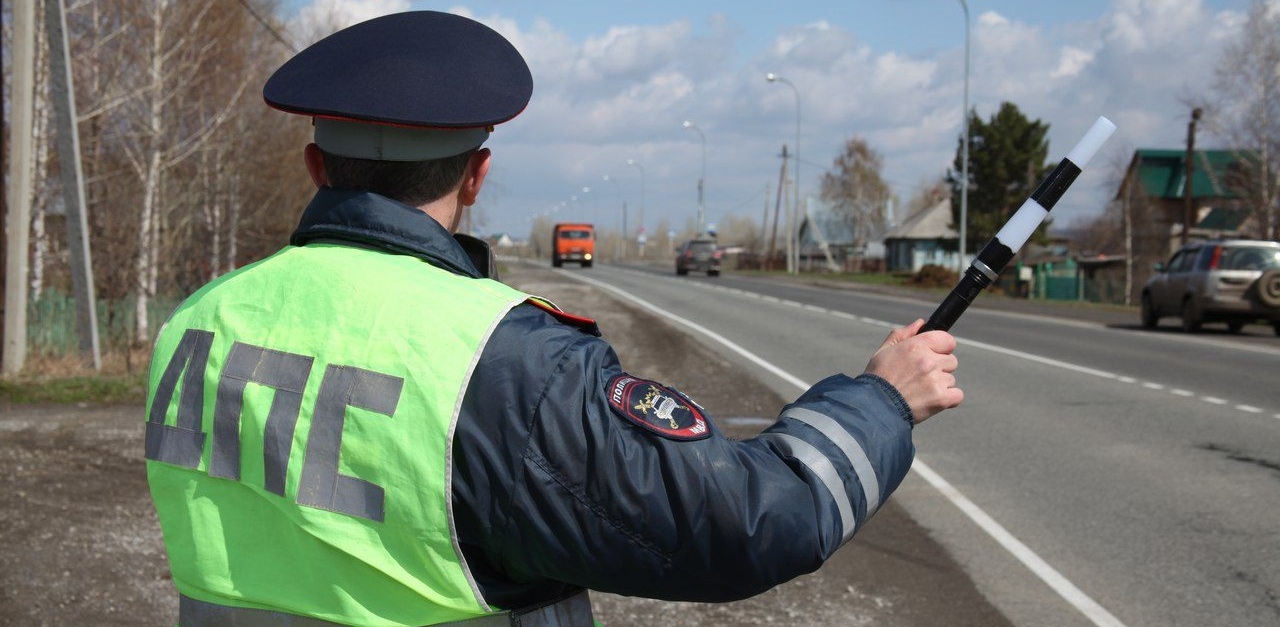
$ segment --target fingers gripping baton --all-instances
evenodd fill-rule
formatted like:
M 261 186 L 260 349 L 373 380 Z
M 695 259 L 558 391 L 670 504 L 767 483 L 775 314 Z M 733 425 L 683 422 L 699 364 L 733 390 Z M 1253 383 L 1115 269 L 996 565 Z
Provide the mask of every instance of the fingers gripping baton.
M 1032 194 L 995 236 L 984 246 L 958 283 L 937 308 L 921 330 L 949 330 L 978 295 L 995 281 L 999 274 L 1025 243 L 1081 172 L 1088 162 L 1116 129 L 1115 125 L 1104 117 L 1099 117 L 1092 127 L 1068 154 L 1040 184 Z

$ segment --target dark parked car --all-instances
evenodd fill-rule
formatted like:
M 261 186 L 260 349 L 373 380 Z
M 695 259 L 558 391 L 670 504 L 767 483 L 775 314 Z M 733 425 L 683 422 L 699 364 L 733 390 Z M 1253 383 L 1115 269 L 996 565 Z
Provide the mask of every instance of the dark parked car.
M 714 240 L 696 239 L 687 242 L 682 246 L 676 257 L 676 275 L 686 275 L 691 271 L 705 272 L 709 276 L 718 276 L 720 272 L 722 252 L 718 248 Z
M 1141 319 L 1143 327 L 1154 328 L 1162 316 L 1180 316 L 1183 330 L 1196 333 L 1204 322 L 1225 322 L 1231 332 L 1238 332 L 1247 322 L 1264 321 L 1272 324 L 1276 334 L 1280 336 L 1280 243 L 1254 240 L 1224 240 L 1188 244 L 1177 251 L 1167 263 L 1156 264 L 1156 274 L 1150 278 L 1142 290 Z

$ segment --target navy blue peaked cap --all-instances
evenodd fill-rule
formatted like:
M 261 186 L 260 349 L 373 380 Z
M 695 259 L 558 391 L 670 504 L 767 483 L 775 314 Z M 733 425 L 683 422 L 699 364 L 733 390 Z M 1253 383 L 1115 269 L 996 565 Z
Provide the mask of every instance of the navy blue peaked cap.
M 532 92 L 532 78 L 526 62 L 510 42 L 484 24 L 461 16 L 431 11 L 414 11 L 383 16 L 343 29 L 311 45 L 281 66 L 266 82 L 262 93 L 267 104 L 282 111 L 322 118 L 426 129 L 470 129 L 488 127 L 512 119 L 526 107 Z

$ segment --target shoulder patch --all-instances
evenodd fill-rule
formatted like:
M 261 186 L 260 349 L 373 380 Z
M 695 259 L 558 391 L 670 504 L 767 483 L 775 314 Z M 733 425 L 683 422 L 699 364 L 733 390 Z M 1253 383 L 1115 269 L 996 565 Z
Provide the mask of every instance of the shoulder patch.
M 699 440 L 710 436 L 711 432 L 707 420 L 700 407 L 681 394 L 663 385 L 623 373 L 612 378 L 608 385 L 609 403 L 615 413 L 635 424 L 669 439 L 685 441 Z

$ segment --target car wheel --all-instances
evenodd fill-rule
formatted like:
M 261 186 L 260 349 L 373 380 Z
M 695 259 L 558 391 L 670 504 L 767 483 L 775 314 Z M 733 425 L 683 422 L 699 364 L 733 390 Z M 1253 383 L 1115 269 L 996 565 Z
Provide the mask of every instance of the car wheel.
M 1143 328 L 1152 329 L 1157 326 L 1159 317 L 1155 310 L 1149 294 L 1143 293 L 1141 300 L 1141 324 Z
M 1280 322 L 1278 322 L 1273 324 L 1273 328 L 1274 332 L 1277 337 L 1280 337 Z
M 688 272 L 686 269 L 678 268 L 676 270 L 676 274 L 679 276 L 684 276 L 688 274 Z
M 558 268 L 562 267 L 563 263 L 562 260 L 558 259 L 553 259 L 552 262 L 553 267 Z
M 1257 283 L 1258 298 L 1264 304 L 1271 307 L 1280 308 L 1280 268 L 1273 268 L 1262 274 Z
M 706 274 L 711 277 L 715 277 L 719 276 L 720 272 L 717 270 L 711 270 Z
M 1227 328 L 1230 334 L 1238 334 L 1243 330 L 1244 324 L 1239 322 L 1227 322 Z
M 1189 297 L 1183 300 L 1181 315 L 1181 327 L 1184 332 L 1191 333 L 1197 333 L 1200 331 L 1202 322 L 1200 315 L 1195 306 L 1193 298 Z

